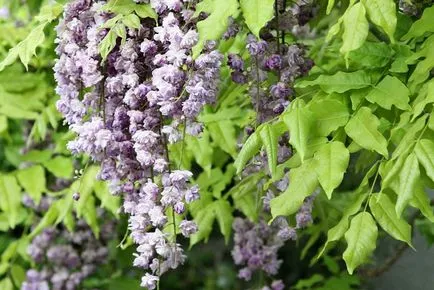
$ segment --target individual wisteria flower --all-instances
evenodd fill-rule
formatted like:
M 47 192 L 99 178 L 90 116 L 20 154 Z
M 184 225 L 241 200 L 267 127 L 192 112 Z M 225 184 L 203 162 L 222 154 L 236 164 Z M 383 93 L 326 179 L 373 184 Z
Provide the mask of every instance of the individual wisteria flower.
M 101 26 L 114 15 L 101 7 L 105 2 L 93 0 L 74 0 L 65 6 L 64 15 L 57 28 L 57 61 L 54 69 L 57 83 L 57 92 L 60 96 L 57 106 L 70 128 L 78 136 L 67 145 L 74 154 L 86 154 L 102 165 L 98 178 L 108 182 L 110 191 L 114 194 L 122 195 L 124 200 L 123 209 L 129 216 L 129 227 L 133 240 L 138 246 L 134 264 L 148 271 L 143 275 L 142 286 L 153 289 L 163 273 L 183 263 L 185 259 L 182 248 L 176 241 L 176 228 L 170 234 L 162 229 L 173 223 L 174 215 L 186 215 L 187 204 L 199 198 L 198 186 L 190 184 L 191 172 L 182 170 L 174 170 L 168 151 L 168 144 L 175 143 L 183 139 L 183 132 L 196 136 L 201 133 L 203 127 L 194 120 L 205 105 L 215 103 L 223 57 L 216 49 L 218 43 L 206 42 L 202 52 L 194 60 L 192 50 L 198 41 L 197 19 L 192 19 L 197 1 L 165 0 L 137 0 L 136 3 L 149 3 L 159 16 L 156 24 L 154 19 L 141 19 L 140 29 L 128 29 L 124 41 L 118 42 L 105 61 L 100 57 L 98 46 L 109 31 Z M 197 226 L 193 221 L 185 220 L 176 226 L 185 237 L 197 232 Z

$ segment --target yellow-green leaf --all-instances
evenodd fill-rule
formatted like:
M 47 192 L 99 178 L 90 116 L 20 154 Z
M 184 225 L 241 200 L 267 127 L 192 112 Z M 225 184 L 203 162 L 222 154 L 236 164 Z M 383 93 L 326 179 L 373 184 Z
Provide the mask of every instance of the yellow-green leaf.
M 368 35 L 369 29 L 369 25 L 365 15 L 366 12 L 364 7 L 361 3 L 357 3 L 348 10 L 345 14 L 343 18 L 343 22 L 344 32 L 342 36 L 343 42 L 340 52 L 343 54 L 346 54 L 361 47 L 365 41 Z
M 343 254 L 343 257 L 346 263 L 349 274 L 353 274 L 354 269 L 366 261 L 372 253 L 376 247 L 376 242 L 378 234 L 378 229 L 375 222 L 370 213 L 366 212 L 361 212 L 351 220 L 350 228 L 345 234 L 345 238 L 348 244 L 347 248 Z
M 317 174 L 319 182 L 324 190 L 328 198 L 330 199 L 332 195 L 333 190 L 339 186 L 343 179 L 344 173 L 345 173 L 349 163 L 349 159 L 350 155 L 348 150 L 343 143 L 336 141 L 324 145 L 315 153 L 314 158 L 314 167 Z
M 396 6 L 394 0 L 361 0 L 368 14 L 371 21 L 376 25 L 380 27 L 385 31 L 392 43 L 394 43 L 394 35 L 396 28 L 397 21 L 396 12 Z
M 392 202 L 386 194 L 382 193 L 378 193 L 378 198 L 374 195 L 370 198 L 369 205 L 372 213 L 375 219 L 386 232 L 396 239 L 405 242 L 411 246 L 411 226 L 404 220 L 399 217 L 395 211 L 394 206 Z
M 254 35 L 259 38 L 259 33 L 262 27 L 263 27 L 273 18 L 274 14 L 274 4 L 275 0 L 240 0 L 240 5 L 246 24 Z
M 406 206 L 412 198 L 417 180 L 420 178 L 420 174 L 419 165 L 416 154 L 412 153 L 407 157 L 404 163 L 399 175 L 399 188 L 398 197 L 395 208 L 397 214 L 399 218 Z
M 362 107 L 349 121 L 345 128 L 346 133 L 360 146 L 369 150 L 374 150 L 386 157 L 388 157 L 387 142 L 384 136 L 378 131 L 378 127 L 380 124 L 380 120 L 366 107 Z

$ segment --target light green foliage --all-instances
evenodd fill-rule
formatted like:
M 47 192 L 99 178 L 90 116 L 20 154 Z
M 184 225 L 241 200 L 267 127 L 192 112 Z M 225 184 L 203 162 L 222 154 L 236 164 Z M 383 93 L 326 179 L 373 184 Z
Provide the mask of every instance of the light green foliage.
M 420 177 L 419 164 L 415 153 L 411 153 L 406 159 L 400 172 L 399 177 L 399 187 L 398 198 L 396 204 L 396 212 L 399 217 L 402 213 L 405 207 L 412 198 L 415 190 L 415 185 L 417 181 Z
M 1 199 L 0 206 L 1 210 L 7 215 L 8 223 L 10 228 L 14 228 L 17 224 L 19 220 L 19 212 L 21 200 L 21 189 L 19 186 L 15 177 L 10 175 L 0 175 L 0 201 Z
M 17 178 L 19 182 L 27 193 L 32 197 L 36 204 L 39 204 L 40 198 L 41 200 L 42 193 L 46 191 L 46 182 L 44 168 L 38 165 L 35 165 L 17 172 Z
M 411 226 L 405 221 L 398 216 L 395 211 L 393 203 L 387 195 L 383 193 L 379 193 L 372 196 L 369 202 L 369 206 L 373 215 L 375 219 L 384 230 L 396 239 L 403 241 L 411 245 Z
M 261 140 L 264 145 L 267 156 L 268 164 L 271 175 L 274 176 L 276 172 L 277 160 L 278 141 L 278 137 L 274 129 L 270 124 L 266 124 L 260 131 L 259 133 Z
M 327 99 L 316 102 L 314 102 L 309 105 L 309 109 L 313 114 L 315 121 L 316 121 L 314 127 L 317 133 L 321 136 L 327 136 L 334 131 L 340 127 L 345 125 L 349 118 L 349 112 L 347 106 L 342 102 L 338 100 L 330 99 Z
M 393 105 L 402 110 L 409 109 L 409 90 L 398 78 L 390 76 L 386 76 L 383 80 L 372 89 L 366 97 L 367 100 L 373 103 L 375 103 L 384 108 L 390 110 Z
M 10 49 L 7 55 L 0 63 L 0 71 L 4 70 L 6 66 L 13 64 L 18 57 L 27 69 L 31 59 L 36 53 L 36 49 L 44 43 L 45 37 L 44 30 L 47 25 L 58 17 L 63 10 L 62 5 L 55 3 L 55 4 L 47 6 L 41 9 L 41 13 L 36 19 L 39 23 L 36 27 L 32 29 L 25 39 L 24 39 L 15 46 Z
M 434 143 L 430 140 L 426 139 L 422 139 L 416 144 L 415 151 L 416 155 L 419 161 L 423 166 L 425 169 L 427 175 L 434 181 Z
M 199 33 L 199 40 L 197 45 L 193 49 L 193 58 L 196 58 L 199 54 L 207 40 L 219 40 L 228 27 L 229 21 L 229 17 L 237 18 L 239 11 L 239 4 L 237 0 L 204 0 L 198 4 L 196 9 L 195 16 L 199 15 L 200 12 L 204 12 L 209 13 L 209 16 L 204 20 L 197 22 L 197 29 Z
M 108 54 L 113 50 L 119 37 L 123 43 L 126 41 L 126 28 L 135 29 L 140 29 L 140 18 L 151 18 L 157 21 L 158 17 L 155 11 L 151 8 L 150 4 L 140 4 L 127 0 L 112 0 L 102 7 L 103 10 L 112 12 L 118 14 L 102 25 L 100 29 L 109 29 L 106 35 L 99 45 L 99 51 L 102 57 L 103 61 L 107 58 Z
M 349 158 L 350 154 L 348 150 L 343 143 L 335 141 L 336 142 L 331 142 L 323 146 L 315 153 L 314 158 L 314 168 L 318 176 L 318 180 L 330 200 L 333 190 L 338 187 L 342 180 L 349 163 Z
M 349 10 L 343 17 L 343 22 L 344 32 L 342 36 L 343 42 L 340 52 L 348 57 L 348 53 L 361 47 L 367 38 L 369 29 L 369 25 L 365 15 L 366 11 L 364 7 L 360 2 L 349 8 Z
M 367 196 L 366 194 L 361 194 L 358 198 L 345 209 L 343 215 L 341 219 L 335 226 L 328 230 L 327 235 L 327 240 L 323 248 L 318 256 L 322 255 L 326 249 L 328 244 L 332 242 L 340 240 L 348 229 L 349 225 L 349 218 L 357 213 L 360 209 Z
M 348 54 L 349 64 L 350 62 L 350 67 L 355 64 L 368 68 L 372 68 L 381 67 L 385 66 L 391 60 L 394 53 L 393 49 L 385 43 L 381 43 L 366 41 L 361 47 L 356 50 L 352 51 Z
M 350 137 L 359 145 L 369 150 L 374 150 L 386 157 L 388 157 L 387 142 L 384 136 L 378 131 L 378 127 L 380 123 L 379 119 L 374 115 L 372 113 L 369 108 L 363 107 L 353 116 L 345 127 L 345 130 L 349 137 Z
M 349 273 L 352 274 L 355 268 L 366 261 L 372 253 L 376 246 L 376 242 L 378 234 L 378 230 L 374 220 L 370 214 L 366 212 L 360 213 L 351 220 L 350 228 L 348 230 L 345 234 L 345 239 L 348 245 L 344 253 L 343 252 L 343 257 L 346 263 Z
M 363 70 L 352 72 L 342 72 L 340 71 L 333 75 L 321 75 L 313 81 L 301 81 L 297 83 L 296 87 L 303 88 L 311 86 L 319 85 L 321 89 L 327 93 L 343 93 L 347 91 L 355 89 L 359 89 L 367 87 L 371 85 L 371 80 L 369 74 Z
M 289 174 L 289 179 L 291 182 L 286 191 L 277 197 L 271 200 L 270 204 L 272 216 L 274 218 L 280 215 L 290 215 L 295 213 L 301 206 L 305 198 L 311 194 L 316 188 L 318 184 L 318 178 L 314 167 L 315 165 L 314 161 L 311 159 L 306 161 L 299 167 L 291 170 Z
M 259 33 L 262 27 L 264 27 L 267 23 L 269 21 L 274 17 L 274 4 L 275 0 L 240 0 L 240 5 L 246 24 L 254 35 L 259 38 Z
M 306 154 L 309 138 L 310 132 L 314 123 L 313 115 L 309 109 L 305 106 L 304 102 L 293 103 L 293 104 L 287 114 L 283 115 L 283 120 L 288 128 L 290 135 L 290 142 L 294 147 L 300 155 L 302 161 L 304 159 Z
M 395 1 L 391 0 L 361 0 L 368 14 L 371 21 L 376 25 L 380 27 L 385 31 L 392 43 L 394 42 L 394 36 L 397 22 Z
M 432 20 L 434 17 L 434 6 L 431 7 L 427 8 L 426 8 L 423 13 L 421 18 L 414 22 L 407 34 L 403 36 L 403 40 L 407 40 L 411 38 L 415 38 L 420 37 L 425 33 L 428 32 L 434 32 L 434 24 Z

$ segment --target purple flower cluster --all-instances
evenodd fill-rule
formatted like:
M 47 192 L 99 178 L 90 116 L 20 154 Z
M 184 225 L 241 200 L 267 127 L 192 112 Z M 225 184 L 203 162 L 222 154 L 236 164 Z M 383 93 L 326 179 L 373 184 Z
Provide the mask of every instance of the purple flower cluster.
M 98 240 L 84 220 L 76 220 L 76 227 L 73 233 L 61 226 L 47 228 L 34 238 L 28 248 L 28 252 L 30 256 L 36 263 L 37 267 L 27 271 L 26 280 L 21 286 L 21 290 L 43 290 L 47 289 L 56 290 L 72 290 L 79 289 L 82 281 L 94 273 L 99 266 L 107 261 L 108 255 L 108 251 L 107 244 L 114 230 L 115 223 L 109 218 L 106 223 L 102 225 L 102 229 Z M 104 212 L 100 212 L 101 217 Z
M 215 43 L 207 43 L 204 50 L 196 59 L 192 59 L 192 49 L 198 41 L 198 34 L 195 28 L 196 20 L 191 18 L 196 4 L 190 1 L 164 0 L 135 1 L 139 3 L 149 3 L 158 15 L 158 26 L 152 19 L 141 19 L 141 27 L 137 29 L 128 29 L 125 41 L 119 42 L 103 63 L 97 47 L 108 31 L 99 27 L 114 15 L 102 11 L 100 2 L 89 0 L 76 0 L 65 6 L 64 18 L 58 25 L 57 53 L 59 57 L 55 67 L 57 91 L 61 98 L 56 105 L 77 137 L 67 145 L 74 154 L 88 154 L 94 161 L 102 163 L 99 178 L 108 182 L 112 193 L 124 195 L 124 211 L 129 214 L 129 226 L 133 240 L 138 246 L 134 264 L 147 270 L 141 285 L 150 289 L 155 288 L 161 275 L 170 268 L 175 268 L 185 260 L 181 247 L 176 242 L 176 232 L 180 231 L 186 237 L 197 231 L 197 224 L 186 219 L 178 225 L 174 225 L 174 215 L 186 215 L 186 204 L 199 198 L 198 187 L 189 185 L 190 171 L 172 170 L 168 148 L 169 143 L 174 143 L 183 138 L 182 131 L 195 136 L 201 132 L 201 125 L 194 121 L 204 105 L 214 103 L 217 92 L 220 68 L 223 57 L 215 48 Z
M 296 227 L 299 229 L 307 227 L 307 226 L 313 222 L 312 213 L 313 203 L 315 199 L 319 192 L 320 191 L 315 191 L 314 193 L 306 198 L 305 198 L 304 202 L 302 206 L 299 210 L 296 215 Z
M 269 43 L 263 40 L 257 40 L 253 35 L 249 35 L 247 46 L 250 56 L 250 72 L 244 71 L 244 66 L 243 61 L 239 55 L 231 55 L 228 60 L 228 64 L 232 69 L 232 79 L 238 83 L 246 83 L 250 78 L 251 82 L 249 92 L 252 98 L 252 102 L 258 114 L 257 119 L 259 123 L 263 122 L 282 113 L 289 104 L 290 100 L 294 93 L 291 86 L 296 78 L 306 75 L 313 66 L 313 62 L 309 59 L 305 58 L 305 52 L 303 48 L 297 44 L 289 45 L 280 44 L 278 49 L 274 43 Z M 270 83 L 269 73 L 276 75 L 277 82 Z
M 269 275 L 276 275 L 282 262 L 278 257 L 277 251 L 284 245 L 285 240 L 296 238 L 295 230 L 289 227 L 286 219 L 280 218 L 270 225 L 261 220 L 256 224 L 246 219 L 236 218 L 233 223 L 234 235 L 234 247 L 232 251 L 232 256 L 236 265 L 244 266 L 239 270 L 238 277 L 247 281 L 251 279 L 253 272 L 260 270 Z M 272 289 L 282 289 L 276 286 Z

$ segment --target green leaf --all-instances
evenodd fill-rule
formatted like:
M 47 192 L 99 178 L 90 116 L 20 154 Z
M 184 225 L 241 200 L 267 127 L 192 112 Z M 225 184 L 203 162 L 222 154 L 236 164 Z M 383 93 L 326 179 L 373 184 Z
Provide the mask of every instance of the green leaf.
M 273 18 L 274 14 L 274 4 L 275 0 L 240 0 L 240 5 L 246 24 L 252 33 L 258 38 L 260 37 L 259 34 L 260 30 Z
M 399 218 L 406 206 L 412 198 L 417 180 L 420 178 L 420 174 L 419 165 L 416 154 L 412 153 L 407 157 L 404 163 L 399 175 L 400 186 L 399 187 L 398 198 L 396 204 L 396 212 Z
M 46 185 L 45 172 L 42 166 L 38 165 L 33 166 L 17 171 L 17 178 L 19 182 L 24 189 L 32 198 L 37 205 L 42 197 L 42 193 L 46 191 Z
M 6 66 L 10 65 L 15 62 L 18 56 L 21 61 L 27 69 L 31 58 L 35 55 L 37 47 L 43 43 L 45 39 L 45 35 L 43 31 L 47 23 L 45 22 L 40 24 L 33 29 L 26 38 L 17 45 L 9 50 L 8 54 L 4 60 L 0 64 L 0 71 L 2 71 Z
M 267 153 L 267 157 L 269 169 L 272 176 L 275 176 L 277 163 L 278 137 L 274 131 L 273 127 L 270 124 L 266 123 L 259 133 L 260 136 L 266 152 Z
M 42 231 L 43 229 L 48 227 L 54 224 L 60 213 L 60 209 L 58 207 L 58 202 L 54 203 L 53 203 L 35 228 L 34 228 L 27 238 L 32 239 Z M 61 209 L 64 210 L 66 209 Z
M 228 153 L 235 158 L 237 151 L 236 147 L 237 145 L 236 132 L 234 123 L 230 120 L 222 120 L 217 122 L 213 122 L 206 125 L 213 141 L 224 151 Z
M 396 28 L 397 23 L 396 8 L 395 2 L 392 0 L 362 0 L 363 5 L 366 9 L 370 19 L 374 24 L 380 27 L 385 31 L 392 43 L 394 43 L 394 36 Z
M 317 257 L 318 258 L 322 256 L 329 243 L 340 240 L 343 237 L 349 226 L 349 218 L 358 212 L 362 205 L 368 195 L 366 194 L 360 194 L 354 202 L 346 208 L 342 217 L 340 221 L 332 228 L 328 230 L 327 235 L 327 240 L 325 244 L 320 252 Z
M 335 4 L 335 0 L 328 0 L 327 8 L 326 9 L 326 13 L 327 15 L 330 14 L 330 13 L 333 8 Z
M 398 173 L 400 172 L 405 160 L 408 155 L 409 154 L 402 154 L 396 161 L 391 159 L 384 163 L 384 164 L 380 169 L 380 173 L 382 177 L 382 189 L 389 187 L 389 185 L 393 183 L 398 177 Z
M 125 26 L 129 28 L 139 29 L 141 25 L 140 22 L 140 20 L 138 16 L 134 14 L 130 14 L 122 18 L 122 21 Z
M 366 97 L 366 99 L 372 103 L 376 103 L 380 106 L 388 110 L 390 110 L 393 105 L 402 110 L 406 110 L 410 108 L 409 103 L 409 99 L 410 91 L 398 78 L 390 76 L 386 76 L 381 82 L 372 89 Z
M 426 139 L 422 139 L 416 144 L 415 151 L 415 152 L 420 163 L 421 164 L 422 164 L 425 169 L 427 174 L 430 179 L 434 181 L 434 143 L 430 140 Z
M 343 103 L 339 101 L 335 100 L 330 100 L 326 99 L 321 101 L 311 103 L 309 106 L 309 110 L 313 113 L 314 118 L 316 122 L 315 126 L 317 133 L 321 136 L 328 136 L 332 132 L 342 126 L 346 124 L 349 118 L 349 112 L 347 106 Z
M 89 166 L 79 180 L 76 181 L 70 188 L 70 193 L 73 194 L 76 190 L 80 195 L 80 199 L 74 203 L 76 210 L 77 216 L 80 218 L 86 210 L 87 206 L 86 204 L 88 199 L 91 198 L 97 174 L 99 170 L 97 166 Z
M 225 239 L 226 245 L 229 241 L 231 236 L 232 225 L 233 219 L 232 212 L 232 208 L 229 202 L 225 200 L 221 199 L 222 200 L 215 201 L 213 204 L 213 208 L 215 215 L 216 218 L 220 228 L 220 231 L 223 235 Z
M 0 289 L 5 290 L 12 290 L 14 289 L 14 285 L 11 280 L 10 278 L 6 278 L 0 281 Z
M 394 151 L 392 155 L 392 160 L 396 159 L 404 154 L 411 148 L 415 141 L 416 136 L 424 127 L 426 123 L 426 119 L 427 115 L 424 115 L 418 119 L 413 123 L 415 124 L 410 124 L 410 126 L 407 130 L 404 136 L 401 137 L 396 140 L 396 143 L 398 143 L 398 145 Z
M 369 25 L 365 15 L 366 12 L 364 7 L 361 3 L 357 3 L 348 10 L 343 17 L 343 22 L 344 32 L 342 36 L 343 42 L 340 52 L 343 54 L 346 54 L 361 47 L 365 41 L 368 35 L 369 29 Z
M 35 163 L 42 163 L 46 161 L 50 160 L 51 156 L 52 156 L 52 152 L 48 150 L 32 150 L 21 156 L 21 160 L 24 161 Z
M 289 172 L 289 180 L 291 181 L 286 191 L 282 194 L 272 199 L 270 202 L 271 211 L 273 218 L 281 215 L 285 216 L 293 214 L 301 207 L 305 198 L 314 192 L 318 185 L 318 178 L 314 167 L 315 165 L 312 159 L 305 161 L 300 167 L 293 169 Z
M 258 153 L 261 148 L 262 143 L 259 135 L 258 131 L 255 131 L 255 132 L 251 134 L 245 142 L 243 146 L 234 163 L 234 165 L 236 169 L 238 174 L 242 171 L 249 160 Z
M 430 81 L 426 83 L 422 89 L 420 91 L 419 95 L 415 101 L 414 103 L 413 110 L 413 116 L 411 120 L 412 121 L 422 113 L 427 105 L 431 103 L 434 103 L 434 80 L 430 80 Z
M 15 285 L 21 285 L 26 279 L 26 273 L 24 269 L 20 265 L 16 264 L 15 264 L 11 266 L 10 270 L 10 274 L 13 280 Z
M 93 196 L 89 196 L 87 200 L 83 211 L 83 215 L 84 219 L 91 229 L 96 238 L 98 239 L 100 231 L 97 216 L 97 212 L 95 203 L 95 199 Z
M 313 114 L 308 108 L 303 106 L 305 104 L 300 102 L 298 107 L 294 102 L 287 114 L 283 115 L 283 120 L 287 126 L 289 130 L 290 138 L 290 142 L 294 147 L 300 155 L 302 162 L 306 155 L 307 147 L 311 130 L 314 123 Z
M 21 206 L 21 189 L 19 186 L 15 177 L 10 175 L 0 175 L 0 207 L 7 215 L 10 228 L 14 228 L 18 224 L 19 216 L 19 210 Z
M 310 81 L 306 80 L 296 83 L 296 87 L 300 88 L 304 88 L 310 86 L 319 85 L 325 92 L 330 94 L 334 92 L 341 93 L 351 90 L 356 89 L 360 89 L 371 85 L 371 79 L 367 72 L 363 70 L 352 72 L 344 72 L 340 71 L 332 75 L 325 75 L 321 74 L 319 77 L 314 80 Z
M 209 132 L 205 131 L 200 136 L 195 138 L 191 137 L 185 139 L 188 149 L 192 152 L 197 163 L 210 175 L 211 167 L 213 150 L 210 144 Z
M 55 2 L 49 4 L 42 7 L 38 16 L 35 17 L 36 20 L 40 22 L 51 22 L 59 17 L 63 11 L 63 5 Z
M 370 198 L 369 205 L 372 213 L 375 219 L 386 232 L 396 239 L 405 242 L 411 247 L 411 226 L 404 220 L 399 217 L 395 211 L 394 206 L 392 202 L 386 194 L 382 193 L 378 193 L 378 198 L 374 195 Z
M 7 117 L 3 115 L 0 115 L 0 134 L 4 132 L 8 129 L 8 124 Z
M 385 67 L 384 66 L 391 61 L 393 55 L 393 51 L 390 46 L 384 43 L 380 42 L 372 42 L 366 41 L 360 48 L 349 53 L 348 57 L 350 64 L 354 64 L 369 68 Z
M 431 20 L 434 19 L 434 6 L 431 6 L 431 7 L 424 9 L 423 13 L 421 18 L 414 22 L 413 24 L 407 33 L 407 34 L 402 37 L 403 40 L 408 40 L 411 38 L 416 38 L 422 36 L 427 32 L 434 32 L 434 22 Z
M 193 49 L 193 58 L 197 57 L 201 51 L 206 41 L 211 40 L 219 40 L 226 30 L 228 26 L 229 22 L 229 17 L 236 18 L 239 13 L 239 4 L 237 0 L 206 0 L 201 2 L 196 6 L 196 10 L 195 15 L 199 15 L 200 12 L 204 12 L 208 13 L 208 17 L 205 19 L 197 23 L 197 30 L 199 34 L 199 39 L 197 45 Z
M 46 169 L 52 173 L 56 177 L 68 179 L 72 177 L 74 168 L 72 159 L 67 157 L 61 156 L 56 156 L 54 158 L 44 162 L 43 164 Z
M 107 58 L 108 54 L 113 50 L 116 45 L 117 36 L 114 30 L 115 29 L 110 29 L 107 34 L 100 43 L 99 46 L 99 50 L 102 57 L 103 61 Z
M 231 196 L 234 201 L 234 207 L 239 210 L 247 217 L 252 221 L 256 221 L 258 216 L 258 211 L 260 204 L 260 198 L 262 194 L 258 185 L 260 180 L 263 178 L 263 174 L 259 173 L 257 174 L 251 175 L 244 179 L 239 183 L 232 188 L 230 190 L 226 195 Z
M 194 245 L 202 240 L 203 240 L 207 241 L 210 234 L 211 234 L 212 228 L 215 218 L 215 212 L 213 209 L 214 204 L 212 203 L 207 206 L 198 212 L 198 213 L 194 219 L 198 226 L 198 231 L 190 237 L 190 248 L 194 246 Z
M 108 187 L 107 183 L 102 181 L 96 181 L 94 185 L 94 191 L 95 195 L 101 202 L 101 207 L 106 209 L 110 211 L 115 217 L 119 217 L 120 198 L 119 196 L 115 196 L 110 193 Z
M 139 5 L 133 2 L 134 1 L 126 0 L 109 0 L 107 4 L 103 7 L 103 10 L 106 10 L 119 14 L 127 15 L 133 12 L 135 8 L 135 7 Z
M 429 197 L 425 191 L 423 184 L 419 181 L 416 183 L 415 190 L 412 200 L 410 201 L 410 205 L 414 207 L 419 209 L 422 214 L 431 222 L 434 223 L 434 215 L 433 210 L 430 204 L 431 201 Z
M 326 36 L 326 42 L 329 43 L 340 31 L 343 20 L 343 16 L 338 19 L 338 21 L 332 26 L 331 26 Z
M 349 230 L 345 234 L 345 238 L 348 244 L 347 248 L 343 254 L 343 257 L 346 263 L 349 274 L 353 274 L 354 269 L 366 261 L 376 247 L 376 242 L 378 234 L 378 229 L 374 220 L 371 215 L 367 212 L 361 212 L 356 216 L 352 219 L 351 224 Z
M 156 20 L 158 19 L 158 15 L 150 5 L 151 4 L 139 4 L 135 6 L 135 11 L 138 16 L 142 18 L 151 18 Z
M 317 174 L 319 182 L 324 190 L 328 198 L 331 199 L 332 194 L 333 190 L 339 186 L 343 179 L 344 173 L 345 173 L 349 163 L 349 159 L 350 155 L 348 150 L 343 143 L 336 141 L 327 144 L 323 146 L 315 153 L 314 158 L 314 167 Z
M 370 109 L 366 107 L 363 107 L 353 116 L 345 127 L 345 131 L 357 144 L 366 149 L 370 150 L 374 150 L 386 157 L 388 157 L 387 142 L 383 135 L 377 129 L 380 124 L 379 119 L 375 115 L 371 113 Z

